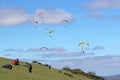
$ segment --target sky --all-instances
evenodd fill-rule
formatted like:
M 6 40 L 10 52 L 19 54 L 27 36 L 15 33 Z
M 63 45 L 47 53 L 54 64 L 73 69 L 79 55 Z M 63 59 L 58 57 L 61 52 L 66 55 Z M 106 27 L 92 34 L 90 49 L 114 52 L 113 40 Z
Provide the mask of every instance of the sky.
M 104 76 L 119 74 L 120 74 L 120 54 L 119 56 L 120 50 L 120 36 L 119 38 L 120 30 L 120 26 L 119 28 L 120 22 L 120 0 L 64 0 L 34 0 L 36 1 L 30 0 L 11 0 L 13 1 L 7 0 L 1 0 L 0 3 L 0 57 L 11 58 L 9 59 L 14 59 L 18 58 L 23 61 L 29 61 L 36 60 L 42 63 L 52 65 L 53 67 L 62 69 L 62 68 L 67 66 L 71 68 L 79 68 L 87 72 L 92 71 L 96 72 L 97 75 Z M 81 53 L 81 50 L 79 44 L 81 42 L 88 42 L 89 46 L 85 45 L 87 44 L 82 44 L 85 54 Z M 50 31 L 54 31 L 52 32 L 50 34 Z

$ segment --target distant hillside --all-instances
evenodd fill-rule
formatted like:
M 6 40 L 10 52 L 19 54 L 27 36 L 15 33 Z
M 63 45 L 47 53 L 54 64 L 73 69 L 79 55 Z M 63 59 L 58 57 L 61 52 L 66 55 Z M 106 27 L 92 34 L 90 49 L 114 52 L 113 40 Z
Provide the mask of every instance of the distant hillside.
M 110 76 L 103 77 L 107 80 L 120 80 L 120 74 L 116 75 Z
M 32 72 L 33 73 L 29 73 L 27 68 L 25 66 L 25 62 L 20 62 L 20 65 L 18 66 L 12 65 L 13 69 L 12 67 L 12 70 L 7 69 L 0 67 L 0 80 L 94 80 L 96 79 L 91 79 L 83 75 L 79 74 L 75 74 L 71 72 L 65 70 L 61 70 L 53 68 L 51 69 L 53 70 L 48 70 L 50 69 L 46 66 L 45 66 L 38 64 L 32 64 L 33 69 Z M 11 59 L 7 59 L 3 58 L 0 57 L 0 66 L 4 65 L 5 64 L 11 64 L 12 60 Z

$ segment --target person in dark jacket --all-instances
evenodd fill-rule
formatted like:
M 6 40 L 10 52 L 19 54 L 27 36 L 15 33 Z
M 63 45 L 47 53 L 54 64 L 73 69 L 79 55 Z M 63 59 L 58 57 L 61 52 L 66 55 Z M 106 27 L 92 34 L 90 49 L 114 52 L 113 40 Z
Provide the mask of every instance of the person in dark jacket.
M 29 73 L 33 72 L 32 71 L 32 65 L 29 65 Z
M 32 65 L 28 63 L 26 63 L 26 67 L 28 68 L 29 73 L 33 72 L 32 71 Z
M 16 59 L 16 65 L 19 65 L 19 59 Z

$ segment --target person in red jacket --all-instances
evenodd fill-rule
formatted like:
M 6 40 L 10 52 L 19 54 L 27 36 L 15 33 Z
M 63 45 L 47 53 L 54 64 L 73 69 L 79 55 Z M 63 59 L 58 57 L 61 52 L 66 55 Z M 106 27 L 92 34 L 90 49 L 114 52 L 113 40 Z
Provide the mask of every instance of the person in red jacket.
M 15 59 L 17 60 L 13 60 L 12 63 L 14 65 L 19 65 L 19 59 Z

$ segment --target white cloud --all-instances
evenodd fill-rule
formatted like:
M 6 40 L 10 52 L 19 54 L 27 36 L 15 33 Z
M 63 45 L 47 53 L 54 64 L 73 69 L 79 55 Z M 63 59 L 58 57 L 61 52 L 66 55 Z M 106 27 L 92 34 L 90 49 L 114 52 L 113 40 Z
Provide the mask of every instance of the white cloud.
M 116 21 L 120 21 L 120 16 L 118 12 L 116 14 L 108 15 L 104 15 L 106 14 L 99 12 L 101 11 L 92 11 L 88 13 L 87 14 L 86 16 L 90 18 L 97 19 L 102 19 L 100 20 L 104 19 Z
M 12 49 L 6 49 L 3 51 L 8 52 L 24 52 L 24 49 L 14 49 L 10 48 Z
M 84 53 L 84 54 L 80 52 L 71 52 L 63 51 L 59 51 L 55 52 L 57 51 L 53 51 L 47 54 L 43 55 L 43 57 L 50 58 L 52 59 L 53 58 L 57 60 L 60 59 L 69 59 L 67 58 L 71 59 L 78 58 L 83 58 L 89 56 L 93 56 L 95 54 L 93 53 Z M 36 54 L 35 56 L 37 56 Z
M 116 21 L 120 21 L 120 15 L 118 14 L 120 14 L 118 10 L 119 10 L 120 6 L 120 0 L 91 0 L 91 1 L 83 3 L 83 7 L 85 7 L 85 8 L 90 10 L 89 14 L 88 12 L 86 16 L 91 18 L 98 19 L 102 19 L 100 20 L 104 19 Z M 104 14 L 102 11 L 100 10 L 104 10 Z M 114 10 L 114 14 L 113 12 Z
M 67 50 L 65 48 L 61 47 L 52 47 L 54 48 L 50 48 L 47 50 L 54 52 L 65 52 Z
M 92 0 L 92 2 L 87 2 L 83 5 L 88 8 L 94 9 L 107 8 L 120 8 L 120 0 Z
M 66 50 L 66 49 L 62 47 L 54 47 L 50 48 L 46 47 L 42 47 L 38 48 L 34 48 L 22 49 L 16 49 L 12 48 L 10 49 L 6 49 L 3 51 L 8 52 L 53 52 L 58 53 L 67 51 Z
M 30 20 L 30 15 L 26 13 L 23 9 L 17 8 L 19 9 L 15 8 L 17 9 L 11 8 L 0 8 L 0 26 L 5 26 L 14 25 L 26 22 L 26 21 Z
M 73 16 L 71 14 L 59 9 L 38 9 L 35 14 L 34 16 L 34 20 L 38 22 L 39 23 L 52 24 L 59 24 L 64 20 L 68 23 L 69 23 L 73 20 Z
M 40 48 L 30 48 L 25 51 L 28 52 L 44 52 L 42 51 L 49 52 L 65 52 L 67 50 L 61 47 L 56 47 L 50 48 L 46 47 L 42 47 Z M 45 49 L 46 48 L 48 49 Z
M 42 50 L 39 48 L 30 48 L 25 51 L 27 52 L 38 52 Z
M 101 50 L 106 49 L 102 46 L 96 46 L 92 49 L 95 50 Z
M 104 16 L 98 11 L 90 11 L 92 12 L 88 13 L 88 17 L 98 19 L 102 18 Z

